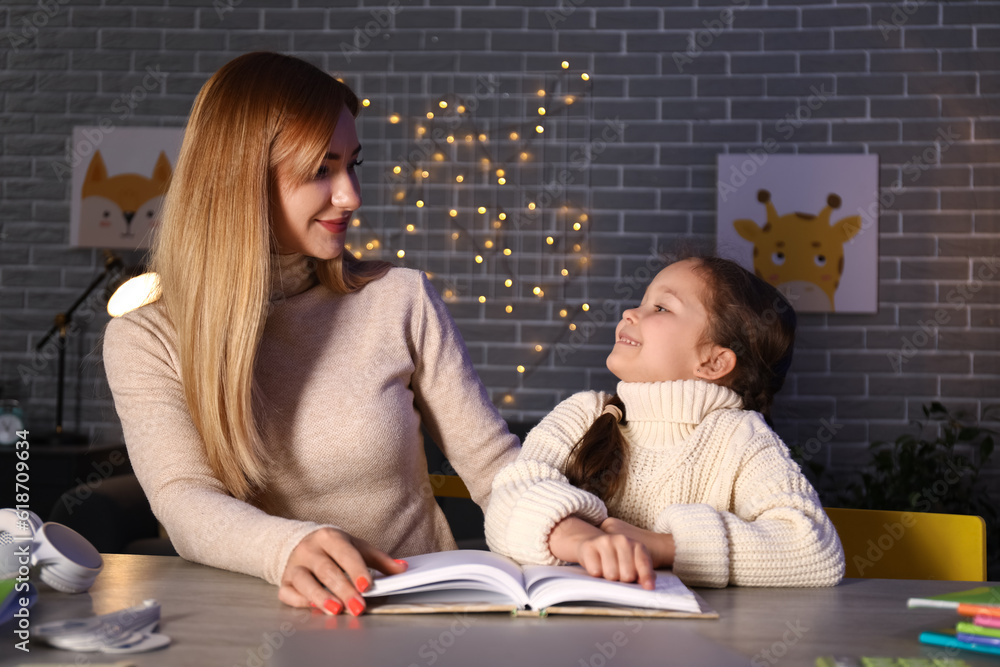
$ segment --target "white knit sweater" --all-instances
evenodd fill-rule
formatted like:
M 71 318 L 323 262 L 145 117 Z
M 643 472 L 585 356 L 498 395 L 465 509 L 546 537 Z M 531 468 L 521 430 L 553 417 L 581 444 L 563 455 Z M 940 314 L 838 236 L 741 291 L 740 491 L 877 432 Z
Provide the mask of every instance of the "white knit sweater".
M 278 584 L 290 553 L 303 537 L 325 524 L 341 528 L 396 557 L 456 548 L 446 519 L 433 498 L 419 427 L 424 423 L 481 506 L 487 506 L 493 476 L 516 457 L 517 446 L 474 371 L 461 338 L 446 308 L 422 272 L 392 268 L 385 276 L 348 295 L 335 295 L 317 282 L 306 257 L 284 256 L 254 371 L 264 409 L 258 416 L 273 461 L 266 489 L 249 504 L 229 496 L 209 467 L 205 447 L 188 413 L 179 373 L 174 331 L 160 302 L 145 306 L 109 323 L 104 342 L 104 363 L 134 471 L 179 554 L 192 561 L 254 575 Z
M 618 383 L 618 395 L 626 406 L 623 433 L 628 443 L 626 485 L 615 502 L 607 506 L 598 497 L 570 485 L 564 474 L 572 447 L 601 413 L 611 396 L 595 392 L 581 392 L 562 402 L 528 434 L 519 458 L 495 477 L 491 502 L 486 517 L 486 535 L 490 548 L 524 563 L 558 564 L 547 545 L 552 528 L 571 514 L 597 525 L 610 515 L 650 531 L 673 534 L 677 548 L 673 571 L 689 585 L 719 587 L 729 584 L 749 586 L 821 586 L 837 584 L 844 574 L 844 557 L 837 533 L 820 505 L 817 494 L 790 457 L 786 447 L 758 413 L 741 409 L 741 399 L 728 388 L 697 380 L 658 383 Z

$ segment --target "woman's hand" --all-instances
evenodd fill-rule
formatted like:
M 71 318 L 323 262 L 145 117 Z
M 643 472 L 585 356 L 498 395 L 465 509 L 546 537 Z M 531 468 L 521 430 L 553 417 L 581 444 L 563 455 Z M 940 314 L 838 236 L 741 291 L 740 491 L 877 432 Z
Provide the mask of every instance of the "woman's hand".
M 296 607 L 312 606 L 332 614 L 338 614 L 346 607 L 352 615 L 359 615 L 365 610 L 365 602 L 360 594 L 371 586 L 370 567 L 387 574 L 399 574 L 407 569 L 406 561 L 396 560 L 362 540 L 337 529 L 325 527 L 308 534 L 292 551 L 281 579 L 278 597 L 285 604 Z
M 608 518 L 601 524 L 600 529 L 607 534 L 624 536 L 645 546 L 652 560 L 652 568 L 662 568 L 672 566 L 675 558 L 675 543 L 672 534 L 658 533 L 639 528 L 624 521 L 614 518 Z
M 549 538 L 549 549 L 555 557 L 565 561 L 578 563 L 592 576 L 605 578 L 612 581 L 637 582 L 644 588 L 652 590 L 655 580 L 651 557 L 643 543 L 624 535 L 612 535 L 577 517 L 567 517 L 553 528 Z

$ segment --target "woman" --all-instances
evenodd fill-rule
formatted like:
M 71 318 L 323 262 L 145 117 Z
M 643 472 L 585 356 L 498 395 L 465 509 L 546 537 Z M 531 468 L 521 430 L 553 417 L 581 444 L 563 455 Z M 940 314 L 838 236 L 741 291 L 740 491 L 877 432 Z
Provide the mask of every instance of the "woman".
M 151 264 L 159 276 L 162 298 L 108 324 L 103 358 L 132 463 L 154 511 L 181 556 L 197 562 L 258 576 L 280 586 L 279 597 L 285 604 L 361 614 L 365 604 L 360 595 L 370 584 L 369 566 L 389 574 L 405 570 L 405 562 L 391 559 L 456 546 L 430 488 L 419 431 L 423 422 L 468 485 L 474 499 L 485 508 L 494 474 L 516 456 L 517 446 L 476 375 L 454 322 L 422 272 L 358 260 L 343 250 L 350 215 L 361 205 L 356 168 L 361 161 L 354 119 L 360 104 L 349 88 L 308 63 L 282 54 L 250 53 L 229 62 L 204 85 L 195 102 L 166 201 Z

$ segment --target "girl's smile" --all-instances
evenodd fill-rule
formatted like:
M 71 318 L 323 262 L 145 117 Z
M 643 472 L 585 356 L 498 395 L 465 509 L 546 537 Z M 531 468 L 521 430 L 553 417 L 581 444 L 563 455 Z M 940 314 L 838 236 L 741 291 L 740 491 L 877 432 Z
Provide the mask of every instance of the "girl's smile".
M 619 334 L 618 337 L 617 343 L 632 346 L 640 346 L 641 344 L 629 337 L 624 334 Z
M 647 289 L 640 305 L 624 311 L 616 330 L 616 342 L 607 360 L 607 366 L 620 380 L 628 382 L 661 382 L 690 379 L 702 379 L 712 381 L 720 378 L 712 364 L 722 347 L 707 342 L 708 313 L 702 299 L 707 286 L 702 276 L 695 270 L 698 260 L 684 260 L 670 265 L 659 272 Z

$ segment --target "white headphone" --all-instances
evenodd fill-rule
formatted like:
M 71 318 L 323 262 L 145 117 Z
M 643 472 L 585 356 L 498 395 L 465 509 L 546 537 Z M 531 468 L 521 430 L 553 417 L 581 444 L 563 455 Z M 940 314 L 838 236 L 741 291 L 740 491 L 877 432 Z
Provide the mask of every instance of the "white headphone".
M 83 536 L 66 526 L 53 522 L 43 523 L 38 515 L 28 510 L 0 509 L 0 579 L 26 576 L 30 567 L 37 566 L 39 579 L 55 589 L 67 593 L 80 593 L 89 589 L 103 567 L 103 560 L 99 553 Z

